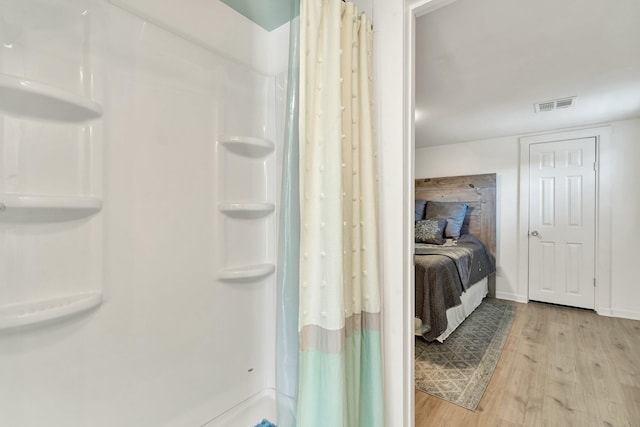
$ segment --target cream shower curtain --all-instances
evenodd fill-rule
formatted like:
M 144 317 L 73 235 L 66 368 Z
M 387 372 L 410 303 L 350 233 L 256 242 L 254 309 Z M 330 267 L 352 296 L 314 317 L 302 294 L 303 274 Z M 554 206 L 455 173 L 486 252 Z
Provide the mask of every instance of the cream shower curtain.
M 298 427 L 322 426 L 341 427 L 384 426 L 380 327 L 381 306 L 378 268 L 376 165 L 372 126 L 371 73 L 372 27 L 365 14 L 359 15 L 353 3 L 336 0 L 301 0 L 300 27 L 300 105 L 299 126 L 300 148 L 300 287 L 299 320 L 300 350 L 299 366 Z

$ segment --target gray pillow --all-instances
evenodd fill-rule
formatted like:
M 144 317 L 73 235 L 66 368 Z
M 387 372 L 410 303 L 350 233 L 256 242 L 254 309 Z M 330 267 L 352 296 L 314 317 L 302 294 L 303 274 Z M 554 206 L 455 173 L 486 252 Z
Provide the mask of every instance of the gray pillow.
M 425 216 L 426 219 L 446 219 L 446 225 L 444 235 L 448 238 L 452 238 L 456 239 L 460 237 L 462 227 L 467 210 L 468 204 L 463 202 L 444 202 L 428 201 Z
M 424 218 L 425 207 L 428 201 L 424 200 L 415 200 L 415 222 Z
M 415 224 L 415 241 L 419 243 L 428 243 L 441 245 L 445 243 L 445 239 L 443 237 L 444 230 L 446 223 L 446 219 L 433 220 L 429 219 L 425 220 L 418 220 Z

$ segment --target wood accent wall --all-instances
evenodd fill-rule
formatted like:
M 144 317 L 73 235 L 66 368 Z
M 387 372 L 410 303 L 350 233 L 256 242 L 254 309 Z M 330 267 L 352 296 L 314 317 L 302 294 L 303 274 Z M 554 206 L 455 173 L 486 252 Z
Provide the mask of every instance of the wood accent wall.
M 415 199 L 449 202 L 466 202 L 469 206 L 461 232 L 475 235 L 484 243 L 491 254 L 496 258 L 496 174 L 483 174 L 475 175 L 419 179 L 415 179 Z

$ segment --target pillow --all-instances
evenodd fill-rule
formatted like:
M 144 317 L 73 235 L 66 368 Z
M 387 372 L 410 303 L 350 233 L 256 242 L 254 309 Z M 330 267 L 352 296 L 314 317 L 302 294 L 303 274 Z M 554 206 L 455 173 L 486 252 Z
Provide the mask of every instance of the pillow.
M 467 210 L 468 204 L 463 202 L 441 202 L 429 201 L 427 204 L 425 218 L 428 219 L 446 219 L 445 237 L 453 238 L 456 239 L 460 237 L 462 227 Z
M 424 200 L 415 200 L 415 222 L 424 218 L 425 207 L 428 201 Z
M 446 223 L 446 219 L 442 219 L 434 220 L 428 219 L 426 220 L 418 220 L 415 224 L 415 241 L 421 243 L 427 243 L 441 245 L 445 243 L 445 239 L 443 238 L 443 234 Z

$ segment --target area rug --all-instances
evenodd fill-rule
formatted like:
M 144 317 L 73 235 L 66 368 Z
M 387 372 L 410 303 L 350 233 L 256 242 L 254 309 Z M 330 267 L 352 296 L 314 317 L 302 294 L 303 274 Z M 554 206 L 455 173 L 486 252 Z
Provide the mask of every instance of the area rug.
M 516 307 L 499 302 L 493 299 L 486 299 L 443 343 L 435 342 L 429 343 L 420 337 L 416 337 L 415 356 L 415 384 L 417 389 L 470 410 L 475 411 L 496 367 L 515 316 Z

